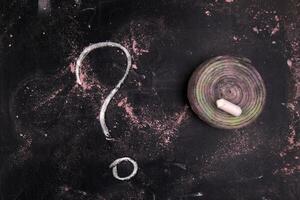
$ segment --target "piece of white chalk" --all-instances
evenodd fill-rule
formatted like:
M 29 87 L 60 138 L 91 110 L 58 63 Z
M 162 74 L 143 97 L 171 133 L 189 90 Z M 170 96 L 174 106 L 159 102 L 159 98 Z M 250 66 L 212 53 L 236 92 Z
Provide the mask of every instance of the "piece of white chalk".
M 242 112 L 242 110 L 239 106 L 232 103 L 222 98 L 220 100 L 219 98 L 216 102 L 218 108 L 236 117 L 240 116 Z

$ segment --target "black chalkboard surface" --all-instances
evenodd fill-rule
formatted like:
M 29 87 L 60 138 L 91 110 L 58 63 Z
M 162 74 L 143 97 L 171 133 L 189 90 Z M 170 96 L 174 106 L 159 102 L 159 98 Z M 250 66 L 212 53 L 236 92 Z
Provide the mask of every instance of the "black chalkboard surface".
M 0 200 L 49 200 L 155 199 L 262 200 L 300 200 L 300 149 L 299 132 L 300 108 L 298 102 L 300 95 L 300 2 L 296 0 L 281 1 L 277 0 L 123 0 L 1 0 L 0 8 Z M 244 128 L 228 130 L 214 128 L 202 121 L 192 112 L 187 97 L 187 83 L 193 71 L 206 60 L 219 55 L 229 55 L 249 58 L 264 80 L 267 94 L 265 107 L 258 119 Z M 108 41 L 122 45 L 123 49 L 116 47 L 96 48 L 85 57 L 79 67 L 78 60 L 86 48 L 93 44 Z M 107 101 L 108 96 L 126 72 L 126 54 L 127 50 L 133 62 L 119 90 Z M 106 131 L 101 123 L 101 109 L 105 115 Z M 133 175 L 124 181 L 117 178 Z M 103 106 L 106 102 L 107 106 L 104 113 Z

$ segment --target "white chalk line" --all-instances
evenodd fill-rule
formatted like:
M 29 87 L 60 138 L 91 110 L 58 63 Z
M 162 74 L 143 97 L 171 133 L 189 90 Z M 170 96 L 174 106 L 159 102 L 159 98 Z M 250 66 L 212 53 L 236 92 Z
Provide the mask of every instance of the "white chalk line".
M 107 140 L 114 140 L 111 136 L 109 132 L 109 130 L 106 124 L 105 117 L 107 107 L 113 97 L 119 89 L 122 84 L 126 78 L 128 74 L 132 64 L 132 58 L 129 52 L 125 47 L 118 43 L 112 42 L 100 42 L 91 45 L 85 48 L 77 60 L 76 65 L 75 71 L 76 75 L 76 82 L 80 85 L 82 85 L 82 81 L 80 79 L 80 68 L 85 57 L 92 51 L 99 48 L 108 47 L 112 47 L 121 49 L 124 52 L 127 59 L 127 65 L 126 70 L 123 76 L 119 81 L 115 87 L 109 94 L 105 99 L 103 104 L 101 107 L 99 117 L 100 124 L 102 128 L 104 134 Z
M 122 181 L 131 179 L 133 177 L 137 174 L 138 169 L 138 165 L 137 162 L 132 159 L 128 157 L 125 157 L 117 159 L 115 161 L 110 164 L 109 168 L 112 168 L 112 172 L 114 177 L 117 179 Z M 121 177 L 118 175 L 117 166 L 120 163 L 124 161 L 127 161 L 131 163 L 132 163 L 133 167 L 133 170 L 131 174 L 125 177 Z

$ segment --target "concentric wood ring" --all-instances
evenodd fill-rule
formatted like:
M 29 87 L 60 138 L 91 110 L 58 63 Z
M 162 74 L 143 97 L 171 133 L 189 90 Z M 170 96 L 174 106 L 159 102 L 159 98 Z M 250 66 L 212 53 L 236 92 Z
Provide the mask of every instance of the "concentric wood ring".
M 202 64 L 196 69 L 191 78 L 188 85 L 188 97 L 193 111 L 204 121 L 215 127 L 229 129 L 241 128 L 253 122 L 259 115 L 263 109 L 266 97 L 266 89 L 263 80 L 260 75 L 248 59 L 229 56 L 222 56 L 213 58 Z M 242 109 L 242 114 L 238 118 L 218 109 L 216 105 L 216 100 L 222 98 L 223 98 L 241 107 Z

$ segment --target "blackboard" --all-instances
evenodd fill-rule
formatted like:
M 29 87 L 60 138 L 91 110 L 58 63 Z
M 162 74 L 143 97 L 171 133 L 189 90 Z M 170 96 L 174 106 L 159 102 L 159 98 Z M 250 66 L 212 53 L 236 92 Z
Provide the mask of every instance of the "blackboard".
M 35 200 L 58 199 L 72 200 L 125 199 L 194 199 L 251 200 L 300 199 L 299 129 L 300 31 L 300 2 L 296 0 L 250 0 L 63 0 L 1 0 L 0 5 L 0 153 L 0 200 Z M 206 60 L 219 55 L 241 56 L 250 59 L 266 83 L 267 98 L 265 108 L 257 120 L 245 128 L 228 130 L 214 128 L 199 119 L 190 108 L 187 96 L 187 83 L 193 71 Z M 107 140 L 99 121 L 99 113 L 104 100 L 126 71 L 126 58 L 120 49 L 114 48 L 94 49 L 83 61 L 80 76 L 82 84 L 76 82 L 76 63 L 83 50 L 92 44 L 107 41 L 118 43 L 126 48 L 132 57 L 132 66 L 124 82 L 107 107 L 106 122 L 110 135 L 116 140 Z M 138 164 L 138 171 L 131 179 L 122 181 L 115 178 L 109 165 L 122 156 L 132 158 Z M 132 172 L 133 166 L 129 161 L 117 164 L 119 176 L 126 176 Z

